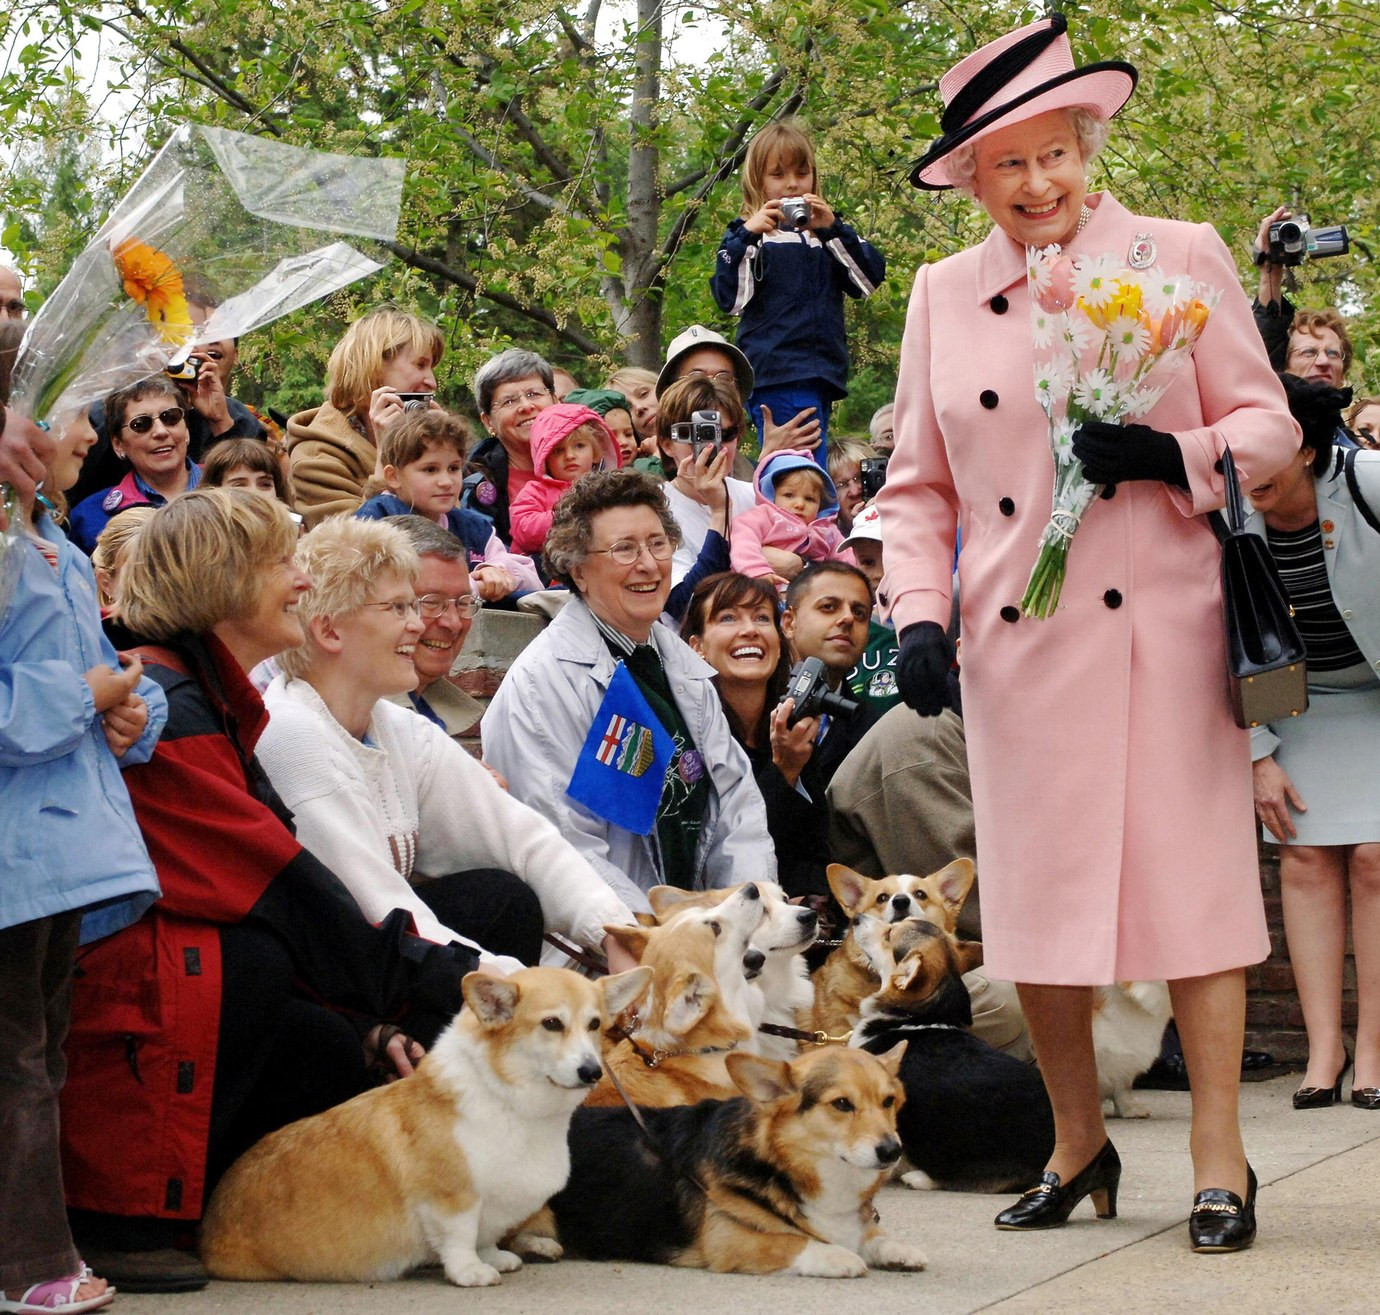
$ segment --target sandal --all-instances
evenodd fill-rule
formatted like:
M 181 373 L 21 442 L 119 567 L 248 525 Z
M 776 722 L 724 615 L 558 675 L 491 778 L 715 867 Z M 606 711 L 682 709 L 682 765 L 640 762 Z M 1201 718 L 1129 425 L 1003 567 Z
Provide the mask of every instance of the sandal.
M 26 1289 L 18 1300 L 9 1299 L 0 1294 L 0 1313 L 7 1315 L 73 1315 L 102 1308 L 110 1304 L 117 1295 L 113 1285 L 97 1296 L 80 1300 L 75 1295 L 82 1285 L 96 1277 L 90 1267 L 83 1264 L 81 1271 L 74 1275 L 35 1284 Z

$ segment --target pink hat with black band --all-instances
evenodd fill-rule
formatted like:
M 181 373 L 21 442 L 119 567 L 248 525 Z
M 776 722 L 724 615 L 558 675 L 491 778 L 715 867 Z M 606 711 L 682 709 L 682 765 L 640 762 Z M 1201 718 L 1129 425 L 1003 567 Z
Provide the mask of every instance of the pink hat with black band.
M 945 168 L 950 152 L 1008 126 L 1060 108 L 1083 108 L 1104 121 L 1116 114 L 1130 98 L 1139 75 L 1131 64 L 1120 61 L 1106 61 L 1075 68 L 1064 15 L 1056 14 L 996 39 L 964 58 L 940 79 L 939 90 L 946 107 L 940 121 L 943 134 L 911 169 L 909 178 L 918 189 L 943 190 L 953 187 Z

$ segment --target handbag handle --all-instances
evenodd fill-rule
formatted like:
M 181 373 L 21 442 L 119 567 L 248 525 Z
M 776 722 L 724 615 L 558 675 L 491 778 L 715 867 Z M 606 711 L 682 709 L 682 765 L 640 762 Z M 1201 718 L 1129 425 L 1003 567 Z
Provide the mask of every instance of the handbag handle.
M 1245 532 L 1246 513 L 1238 475 L 1230 448 L 1224 444 L 1221 461 L 1226 493 L 1225 507 L 1227 528 L 1231 534 L 1238 535 Z

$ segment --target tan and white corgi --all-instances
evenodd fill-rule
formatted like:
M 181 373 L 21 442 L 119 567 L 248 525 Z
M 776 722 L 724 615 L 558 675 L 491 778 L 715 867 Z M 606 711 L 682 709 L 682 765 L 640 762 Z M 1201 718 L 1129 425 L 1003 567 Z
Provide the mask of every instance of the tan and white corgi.
M 881 1229 L 872 1199 L 901 1153 L 895 1118 L 905 1096 L 896 1075 L 905 1049 L 903 1044 L 878 1057 L 836 1046 L 807 1052 L 788 1064 L 742 1053 L 729 1057 L 728 1069 L 741 1095 L 736 1099 L 645 1111 L 646 1135 L 625 1108 L 579 1109 L 571 1126 L 572 1172 L 568 1185 L 533 1224 L 557 1230 L 562 1246 L 585 1258 L 651 1262 L 737 1273 L 859 1277 L 872 1268 L 919 1270 L 926 1264 L 920 1248 L 888 1238 Z M 525 1232 L 511 1243 L 520 1252 L 529 1244 Z M 538 1234 L 533 1253 L 543 1254 L 546 1243 Z
M 1151 1066 L 1160 1053 L 1163 1034 L 1173 1012 L 1166 982 L 1141 981 L 1120 983 L 1094 988 L 1092 1026 L 1100 1090 L 1103 1100 L 1111 1103 L 1111 1116 L 1121 1118 L 1147 1118 L 1151 1112 L 1132 1091 L 1133 1082 Z
M 438 1259 L 450 1281 L 462 1287 L 490 1285 L 522 1264 L 499 1240 L 564 1185 L 570 1168 L 567 1134 L 570 1117 L 602 1074 L 601 1034 L 615 1016 L 636 1003 L 651 981 L 651 969 L 641 968 L 594 982 L 563 969 L 530 968 L 502 977 L 474 971 L 462 981 L 465 1006 L 412 1075 L 268 1135 L 234 1164 L 213 1192 L 200 1232 L 200 1253 L 215 1278 L 373 1282 L 393 1278 Z
M 763 915 L 751 938 L 744 965 L 748 982 L 746 1022 L 754 1035 L 742 1048 L 769 1058 L 788 1060 L 799 1052 L 799 1040 L 762 1031 L 763 1025 L 801 1030 L 809 1025 L 814 993 L 804 955 L 818 934 L 818 916 L 814 910 L 792 903 L 778 883 L 754 882 L 760 893 Z M 649 891 L 649 899 L 658 918 L 665 924 L 691 909 L 718 906 L 731 891 L 688 892 L 664 886 Z
M 915 916 L 952 933 L 976 872 L 972 861 L 961 857 L 934 874 L 924 877 L 902 874 L 872 880 L 840 864 L 832 864 L 825 870 L 831 891 L 850 922 L 865 916 L 892 924 Z M 829 1036 L 843 1037 L 857 1024 L 862 1001 L 877 990 L 879 979 L 851 929 L 848 935 L 814 975 L 813 1027 Z
M 689 909 L 665 926 L 609 926 L 605 929 L 642 965 L 654 970 L 651 991 L 634 1019 L 624 1019 L 605 1055 L 609 1072 L 590 1094 L 587 1104 L 618 1105 L 623 1100 L 610 1075 L 635 1104 L 653 1106 L 687 1104 L 710 1098 L 723 1098 L 735 1091 L 725 1063 L 728 1054 L 748 1042 L 753 1032 L 745 1019 L 743 959 L 761 914 L 761 899 L 751 884 L 712 907 Z

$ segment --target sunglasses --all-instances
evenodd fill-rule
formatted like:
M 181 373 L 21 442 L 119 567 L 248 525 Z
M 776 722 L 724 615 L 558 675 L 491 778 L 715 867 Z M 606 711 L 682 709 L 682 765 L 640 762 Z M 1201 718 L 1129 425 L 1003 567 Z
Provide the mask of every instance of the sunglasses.
M 186 413 L 183 407 L 171 407 L 158 413 L 156 417 L 152 415 L 139 415 L 127 420 L 125 427 L 135 434 L 144 434 L 151 430 L 156 419 L 166 427 L 171 428 L 182 422 Z

